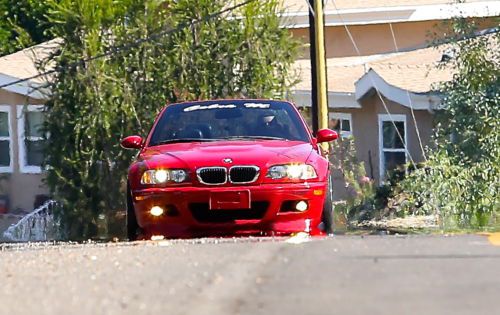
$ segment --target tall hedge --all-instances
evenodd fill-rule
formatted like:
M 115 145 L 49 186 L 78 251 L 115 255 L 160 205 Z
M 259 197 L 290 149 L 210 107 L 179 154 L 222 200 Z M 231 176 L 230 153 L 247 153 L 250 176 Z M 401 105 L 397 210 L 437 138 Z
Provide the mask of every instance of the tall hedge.
M 56 200 L 61 204 L 59 216 L 69 239 L 84 239 L 118 233 L 111 227 L 120 225 L 117 214 L 123 213 L 127 168 L 134 154 L 120 148 L 119 143 L 124 136 L 135 134 L 145 136 L 158 112 L 167 102 L 232 97 L 282 97 L 295 78 L 290 69 L 299 45 L 285 29 L 280 28 L 279 6 L 276 0 L 255 1 L 232 12 L 210 19 L 214 14 L 228 7 L 227 1 L 219 0 L 145 0 L 50 0 L 51 8 L 48 18 L 53 25 L 53 36 L 63 39 L 64 43 L 50 59 L 59 71 L 50 85 L 52 96 L 47 105 L 46 129 L 49 135 L 47 146 L 48 183 Z M 108 56 L 90 61 L 85 60 L 101 54 Z

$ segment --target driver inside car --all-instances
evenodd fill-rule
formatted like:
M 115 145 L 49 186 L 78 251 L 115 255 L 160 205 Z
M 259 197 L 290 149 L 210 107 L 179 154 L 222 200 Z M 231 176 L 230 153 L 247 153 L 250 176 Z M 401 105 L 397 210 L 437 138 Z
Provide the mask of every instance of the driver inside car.
M 270 113 L 266 113 L 259 116 L 256 124 L 253 129 L 253 135 L 258 136 L 265 136 L 282 138 L 286 137 L 288 133 L 283 125 L 279 123 L 277 118 L 274 114 Z

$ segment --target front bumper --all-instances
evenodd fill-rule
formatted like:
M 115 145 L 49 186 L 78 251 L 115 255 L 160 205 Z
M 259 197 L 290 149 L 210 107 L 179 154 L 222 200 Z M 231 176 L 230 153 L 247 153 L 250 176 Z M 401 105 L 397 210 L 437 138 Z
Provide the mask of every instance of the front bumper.
M 302 231 L 314 234 L 320 233 L 318 226 L 321 221 L 321 214 L 325 197 L 326 182 L 307 183 L 267 184 L 252 186 L 217 187 L 195 187 L 151 188 L 132 191 L 133 201 L 137 220 L 146 237 L 153 235 L 164 235 L 168 237 L 192 237 L 226 235 L 255 234 L 269 234 L 276 235 L 289 234 Z M 250 190 L 251 209 L 245 209 L 209 210 L 209 204 L 211 192 Z M 308 202 L 308 210 L 303 212 L 289 211 L 289 205 L 302 200 Z M 160 206 L 166 210 L 163 215 L 156 217 L 150 214 L 150 209 L 154 206 Z

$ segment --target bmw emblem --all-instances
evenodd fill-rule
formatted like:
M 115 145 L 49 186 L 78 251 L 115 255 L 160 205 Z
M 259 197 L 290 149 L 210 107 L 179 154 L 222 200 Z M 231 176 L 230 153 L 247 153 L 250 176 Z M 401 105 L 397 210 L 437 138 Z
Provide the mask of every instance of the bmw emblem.
M 223 161 L 224 163 L 229 164 L 233 163 L 233 160 L 230 158 L 224 158 Z

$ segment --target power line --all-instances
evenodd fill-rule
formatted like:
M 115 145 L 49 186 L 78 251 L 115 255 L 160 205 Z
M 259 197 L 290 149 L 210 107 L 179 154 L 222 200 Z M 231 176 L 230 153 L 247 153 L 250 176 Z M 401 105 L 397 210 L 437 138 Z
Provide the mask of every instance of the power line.
M 231 12 L 252 2 L 257 0 L 248 0 L 241 3 L 209 15 L 203 19 L 199 19 L 186 23 L 181 23 L 175 28 L 162 31 L 140 39 L 135 40 L 131 43 L 123 45 L 119 47 L 112 47 L 109 51 L 74 62 L 67 66 L 53 69 L 25 78 L 13 81 L 0 85 L 0 89 L 35 79 L 56 73 L 61 72 L 66 69 L 71 69 L 83 63 L 92 61 L 126 51 L 143 43 L 151 41 L 167 35 L 170 35 L 178 32 L 186 28 L 192 27 L 202 23 L 207 22 L 226 13 Z
M 424 160 L 427 161 L 426 153 L 425 152 L 422 141 L 415 114 L 411 97 L 408 90 L 406 89 L 405 89 L 408 100 L 409 100 L 410 108 L 411 113 L 416 133 Z M 389 23 L 391 33 L 396 52 L 399 52 L 399 48 L 397 42 L 392 23 Z

